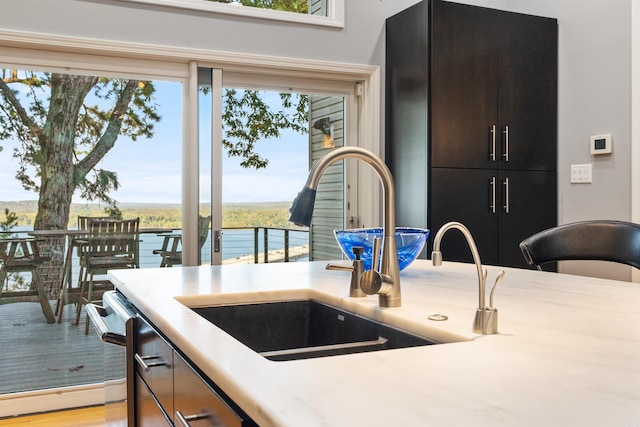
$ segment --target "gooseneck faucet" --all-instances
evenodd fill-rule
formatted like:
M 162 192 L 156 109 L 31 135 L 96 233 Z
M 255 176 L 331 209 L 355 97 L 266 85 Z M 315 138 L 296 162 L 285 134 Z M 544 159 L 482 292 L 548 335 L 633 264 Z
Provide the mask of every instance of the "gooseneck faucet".
M 487 270 L 483 268 L 480 260 L 480 256 L 473 238 L 468 228 L 458 222 L 450 222 L 443 225 L 435 235 L 432 256 L 432 265 L 437 266 L 442 266 L 442 254 L 440 250 L 441 241 L 445 233 L 451 229 L 457 229 L 463 234 L 472 253 L 478 276 L 479 302 L 474 322 L 473 329 L 474 333 L 493 334 L 497 333 L 497 310 L 493 306 L 493 293 L 495 288 L 504 276 L 504 271 L 500 272 L 492 288 L 490 297 L 491 300 L 490 307 L 486 307 L 485 302 L 485 291 L 487 274 Z
M 358 147 L 339 147 L 329 152 L 319 159 L 311 168 L 305 186 L 293 202 L 290 211 L 290 221 L 297 225 L 310 226 L 313 211 L 318 183 L 324 171 L 332 164 L 337 161 L 348 158 L 361 160 L 370 165 L 378 175 L 383 187 L 384 198 L 383 245 L 379 272 L 375 270 L 376 266 L 372 265 L 372 269 L 363 273 L 360 280 L 360 288 L 369 295 L 379 293 L 379 307 L 399 307 L 401 303 L 400 278 L 395 231 L 396 214 L 395 207 L 395 192 L 392 174 L 382 159 L 366 149 Z

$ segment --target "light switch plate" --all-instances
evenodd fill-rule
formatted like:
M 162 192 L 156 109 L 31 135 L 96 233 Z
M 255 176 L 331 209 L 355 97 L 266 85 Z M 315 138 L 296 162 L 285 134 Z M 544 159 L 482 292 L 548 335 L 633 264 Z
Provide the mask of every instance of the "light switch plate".
M 576 164 L 571 166 L 571 183 L 592 183 L 592 164 Z

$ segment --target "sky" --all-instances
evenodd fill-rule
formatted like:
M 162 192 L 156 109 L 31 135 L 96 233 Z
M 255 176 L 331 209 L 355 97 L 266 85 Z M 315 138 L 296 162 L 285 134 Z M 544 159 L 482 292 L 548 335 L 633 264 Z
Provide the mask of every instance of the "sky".
M 156 89 L 156 101 L 162 120 L 156 125 L 153 139 L 140 139 L 133 141 L 120 137 L 113 148 L 102 161 L 100 167 L 117 172 L 121 187 L 111 195 L 120 203 L 134 202 L 143 203 L 180 203 L 182 155 L 181 141 L 182 137 L 181 84 L 172 82 L 154 82 Z M 240 167 L 240 158 L 229 158 L 223 152 L 223 203 L 246 202 L 292 201 L 305 183 L 308 171 L 308 136 L 286 131 L 280 139 L 259 141 L 256 146 L 257 151 L 270 162 L 268 167 L 257 171 Z M 37 194 L 23 189 L 15 178 L 18 163 L 12 156 L 15 141 L 0 141 L 4 149 L 0 153 L 0 201 L 37 200 Z M 201 198 L 207 197 L 210 179 L 208 170 L 201 168 Z M 202 108 L 201 129 L 208 129 L 208 109 Z M 203 131 L 200 138 L 208 140 L 207 132 Z M 83 202 L 76 195 L 73 202 Z M 274 92 L 263 95 L 277 97 Z M 203 157 L 210 155 L 208 150 Z

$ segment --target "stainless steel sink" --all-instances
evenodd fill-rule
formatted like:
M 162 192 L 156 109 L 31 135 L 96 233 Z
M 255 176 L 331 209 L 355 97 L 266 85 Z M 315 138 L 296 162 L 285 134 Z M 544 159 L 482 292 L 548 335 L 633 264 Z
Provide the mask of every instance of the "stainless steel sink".
M 197 313 L 254 351 L 271 360 L 278 361 L 294 360 L 428 345 L 435 344 L 434 342 L 412 334 L 361 316 L 312 299 L 305 300 L 226 305 L 191 308 Z

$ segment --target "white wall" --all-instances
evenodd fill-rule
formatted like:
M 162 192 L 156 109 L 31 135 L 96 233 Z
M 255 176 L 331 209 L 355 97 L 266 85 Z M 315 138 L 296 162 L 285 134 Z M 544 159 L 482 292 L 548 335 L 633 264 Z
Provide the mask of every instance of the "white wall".
M 557 18 L 559 22 L 559 207 L 558 218 L 560 223 L 599 218 L 631 220 L 631 4 L 632 0 L 459 0 L 459 2 Z M 419 0 L 346 0 L 346 25 L 344 29 L 326 28 L 203 13 L 128 4 L 118 0 L 59 0 L 53 1 L 31 0 L 0 0 L 0 28 L 63 35 L 237 52 L 375 65 L 384 66 L 384 19 L 413 4 Z M 594 275 L 628 280 L 631 276 L 628 268 L 610 265 L 592 267 L 564 265 L 563 271 L 588 273 Z M 611 156 L 591 157 L 588 148 L 589 135 L 613 133 L 614 151 Z M 593 163 L 593 184 L 569 184 L 570 164 Z
M 385 1 L 373 0 L 348 0 L 346 6 L 346 25 L 344 29 L 329 28 L 272 21 L 162 7 L 156 7 L 116 0 L 58 0 L 54 1 L 32 0 L 0 0 L 0 28 L 103 39 L 185 47 L 299 58 L 305 58 L 371 65 L 373 53 L 380 49 L 378 43 L 384 39 L 384 18 L 407 7 L 416 1 L 400 0 Z

